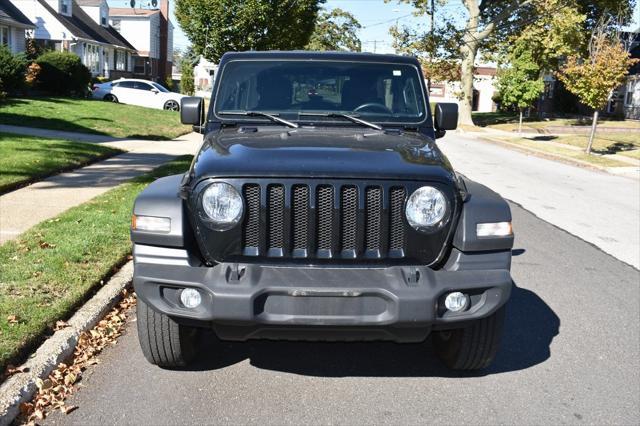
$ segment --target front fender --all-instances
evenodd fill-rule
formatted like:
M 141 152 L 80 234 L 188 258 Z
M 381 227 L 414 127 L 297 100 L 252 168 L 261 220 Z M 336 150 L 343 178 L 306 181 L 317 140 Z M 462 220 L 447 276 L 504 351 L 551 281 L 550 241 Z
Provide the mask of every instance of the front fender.
M 149 185 L 139 194 L 134 203 L 133 214 L 137 216 L 152 216 L 170 218 L 171 224 L 170 233 L 157 233 L 131 229 L 131 239 L 133 243 L 157 246 L 186 248 L 193 240 L 193 233 L 188 219 L 185 205 L 179 194 L 180 185 L 183 175 L 179 174 L 158 179 Z
M 466 178 L 462 176 L 466 189 L 467 195 L 463 204 L 453 241 L 453 246 L 463 252 L 510 250 L 513 246 L 514 240 L 513 234 L 506 237 L 477 237 L 476 228 L 478 223 L 511 222 L 512 218 L 509 205 L 501 196 L 485 186 Z

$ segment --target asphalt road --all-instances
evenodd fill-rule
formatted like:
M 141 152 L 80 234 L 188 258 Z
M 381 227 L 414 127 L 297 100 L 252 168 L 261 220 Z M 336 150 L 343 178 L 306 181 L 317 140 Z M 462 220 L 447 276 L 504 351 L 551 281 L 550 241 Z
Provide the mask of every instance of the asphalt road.
M 558 226 L 596 246 L 631 265 L 640 269 L 640 173 L 633 179 L 587 169 L 535 157 L 461 135 L 452 133 L 440 140 L 439 145 L 457 170 L 474 180 L 487 185 L 507 199 L 514 201 L 543 219 Z
M 478 374 L 458 374 L 446 370 L 433 355 L 430 343 L 409 346 L 390 343 L 291 343 L 287 342 L 203 343 L 200 359 L 190 371 L 166 371 L 147 364 L 139 349 L 133 321 L 118 344 L 101 355 L 101 363 L 85 373 L 80 390 L 67 402 L 80 408 L 66 416 L 56 412 L 46 419 L 45 424 L 327 424 L 403 424 L 432 423 L 455 424 L 469 423 L 496 424 L 640 424 L 640 271 L 512 203 L 516 236 L 512 274 L 516 286 L 509 303 L 502 348 L 492 367 Z M 534 187 L 542 169 L 531 173 L 529 185 Z M 492 162 L 489 158 L 477 156 L 477 164 Z M 540 164 L 532 158 L 527 165 L 534 169 Z M 496 176 L 504 172 L 494 167 Z M 552 193 L 563 190 L 552 186 Z M 539 184 L 547 184 L 545 176 Z

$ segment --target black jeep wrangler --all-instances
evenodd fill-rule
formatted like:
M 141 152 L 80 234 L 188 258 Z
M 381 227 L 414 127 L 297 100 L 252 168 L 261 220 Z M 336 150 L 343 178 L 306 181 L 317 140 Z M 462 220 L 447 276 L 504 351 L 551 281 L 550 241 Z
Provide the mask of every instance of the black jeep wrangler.
M 513 239 L 509 206 L 498 194 L 456 173 L 434 141 L 456 126 L 458 112 L 456 104 L 436 104 L 433 117 L 419 63 L 415 58 L 391 55 L 305 52 L 230 52 L 221 59 L 205 120 L 203 98 L 184 98 L 181 107 L 181 120 L 206 136 L 187 173 L 158 179 L 139 195 L 134 206 L 131 235 L 134 245 L 134 286 L 138 296 L 138 331 L 143 353 L 150 362 L 167 368 L 187 365 L 197 352 L 196 338 L 200 329 L 209 327 L 222 340 L 274 339 L 337 341 L 342 340 L 389 340 L 397 342 L 423 342 L 431 334 L 436 354 L 452 369 L 477 369 L 486 367 L 496 355 L 512 284 L 510 268 Z

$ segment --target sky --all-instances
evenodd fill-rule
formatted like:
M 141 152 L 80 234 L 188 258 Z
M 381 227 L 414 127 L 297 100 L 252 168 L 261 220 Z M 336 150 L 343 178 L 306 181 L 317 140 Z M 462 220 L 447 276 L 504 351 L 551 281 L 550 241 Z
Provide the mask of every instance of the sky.
M 415 10 L 408 4 L 391 1 L 386 3 L 382 0 L 327 0 L 324 7 L 328 9 L 340 8 L 353 14 L 363 27 L 358 34 L 362 43 L 363 51 L 382 53 L 393 53 L 392 39 L 389 33 L 389 28 L 397 23 L 409 26 L 427 25 L 428 21 L 427 17 L 414 17 L 411 13 Z M 171 20 L 174 24 L 174 47 L 183 50 L 189 45 L 189 41 L 179 27 L 173 15 L 173 1 L 169 0 L 170 4 Z M 460 0 L 451 0 L 443 6 L 436 5 L 436 22 L 439 13 L 453 14 L 462 17 L 465 11 Z M 633 23 L 626 29 L 631 30 L 637 30 L 640 25 L 640 0 L 635 9 Z M 129 7 L 130 0 L 108 0 L 110 7 Z M 138 7 L 151 7 L 150 0 L 137 0 Z

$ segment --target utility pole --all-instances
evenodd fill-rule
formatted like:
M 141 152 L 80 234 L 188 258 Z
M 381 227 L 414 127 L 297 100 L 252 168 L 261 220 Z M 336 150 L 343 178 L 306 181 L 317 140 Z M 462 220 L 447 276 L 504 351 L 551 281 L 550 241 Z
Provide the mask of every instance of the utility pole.
M 434 36 L 434 32 L 435 20 L 434 22 L 435 14 L 435 0 L 431 0 L 431 17 L 430 24 L 431 22 L 430 31 L 433 42 Z M 428 77 L 427 81 L 428 91 L 429 96 L 430 96 L 431 84 L 431 73 L 432 67 L 431 65 L 430 68 Z M 432 57 L 434 52 L 430 52 L 429 55 L 429 61 L 430 65 L 432 64 Z

